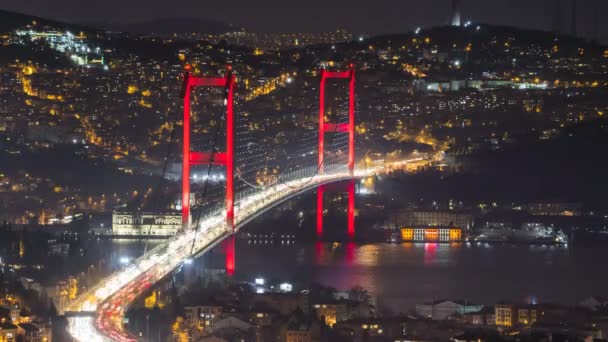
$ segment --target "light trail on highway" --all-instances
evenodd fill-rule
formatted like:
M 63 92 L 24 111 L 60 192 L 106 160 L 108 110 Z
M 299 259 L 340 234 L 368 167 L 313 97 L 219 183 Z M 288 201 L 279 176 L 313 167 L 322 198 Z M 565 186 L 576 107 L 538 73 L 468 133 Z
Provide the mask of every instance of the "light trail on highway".
M 68 308 L 68 331 L 75 340 L 88 342 L 109 341 L 134 342 L 139 339 L 124 329 L 123 318 L 131 303 L 151 286 L 165 277 L 191 257 L 202 254 L 232 234 L 232 228 L 227 227 L 225 209 L 208 215 L 200 220 L 198 228 L 182 232 L 149 251 L 123 269 L 111 275 L 76 299 Z M 260 215 L 267 210 L 288 199 L 327 183 L 353 179 L 347 171 L 301 178 L 272 186 L 239 199 L 235 206 L 235 232 L 252 219 Z M 381 170 L 381 167 L 355 171 L 355 178 L 371 176 Z

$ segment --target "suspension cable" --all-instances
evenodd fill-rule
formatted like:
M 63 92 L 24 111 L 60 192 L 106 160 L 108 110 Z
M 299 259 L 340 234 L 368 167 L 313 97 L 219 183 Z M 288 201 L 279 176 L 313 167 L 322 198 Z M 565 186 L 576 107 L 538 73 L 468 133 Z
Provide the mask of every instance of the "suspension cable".
M 161 177 L 158 184 L 153 207 L 153 213 L 155 213 L 158 207 L 158 203 L 160 199 L 160 195 L 165 179 L 168 163 L 171 147 L 174 140 L 176 131 L 175 126 L 176 126 L 177 116 L 172 123 L 171 127 L 171 131 L 166 152 L 164 159 Z M 149 226 L 148 232 L 144 249 L 144 254 L 147 252 L 148 246 L 150 240 L 152 227 L 154 223 L 152 221 Z

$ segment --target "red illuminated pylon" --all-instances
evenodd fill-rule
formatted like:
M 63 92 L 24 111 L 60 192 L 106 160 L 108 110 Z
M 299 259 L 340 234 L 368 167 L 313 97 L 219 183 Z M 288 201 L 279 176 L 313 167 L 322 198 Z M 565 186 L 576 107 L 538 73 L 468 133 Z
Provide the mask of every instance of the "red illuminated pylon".
M 316 229 L 318 238 L 321 238 L 323 233 L 323 197 L 325 192 L 329 190 L 332 191 L 344 191 L 348 194 L 347 215 L 347 233 L 350 240 L 354 240 L 355 230 L 355 180 L 353 179 L 344 184 L 328 185 L 322 185 L 317 188 L 317 215 L 316 222 L 317 224 Z
M 228 237 L 225 241 L 225 255 L 226 253 L 225 266 L 226 273 L 229 277 L 230 276 L 234 275 L 235 269 L 235 236 L 233 233 L 232 235 Z
M 191 76 L 189 72 L 184 73 L 184 95 L 183 139 L 182 180 L 182 223 L 186 229 L 190 222 L 190 166 L 195 165 L 215 164 L 216 165 L 225 165 L 226 169 L 226 217 L 228 226 L 233 228 L 234 210 L 234 189 L 233 184 L 234 178 L 233 174 L 234 156 L 234 128 L 233 105 L 233 92 L 235 81 L 235 77 L 229 70 L 225 77 L 209 78 L 200 78 Z M 224 87 L 227 92 L 226 121 L 226 152 L 200 152 L 190 151 L 190 93 L 193 88 L 198 86 L 215 87 Z
M 340 72 L 321 70 L 320 91 L 319 124 L 318 166 L 320 175 L 324 173 L 324 137 L 326 132 L 337 132 L 348 133 L 348 169 L 351 175 L 354 175 L 354 162 L 355 158 L 354 149 L 355 121 L 355 72 L 354 67 L 351 63 L 349 70 Z M 331 78 L 350 79 L 349 84 L 349 120 L 347 124 L 325 123 L 325 86 L 326 80 Z
M 202 78 L 191 76 L 189 71 L 184 72 L 184 77 L 182 93 L 184 100 L 183 131 L 182 185 L 182 229 L 188 229 L 190 225 L 190 166 L 195 165 L 206 165 L 210 164 L 219 165 L 225 165 L 226 175 L 226 196 L 225 200 L 226 210 L 226 219 L 227 225 L 234 233 L 234 176 L 233 172 L 234 164 L 234 127 L 233 104 L 233 95 L 235 80 L 235 76 L 231 73 L 231 68 L 227 68 L 228 70 L 224 77 Z M 206 87 L 221 87 L 225 88 L 227 93 L 226 110 L 226 152 L 198 152 L 190 150 L 190 95 L 192 88 L 201 86 Z M 234 272 L 234 253 L 233 248 L 231 252 L 227 254 L 226 267 L 229 272 Z
M 354 176 L 354 163 L 355 159 L 354 146 L 355 124 L 355 73 L 354 66 L 350 64 L 350 70 L 340 72 L 321 70 L 320 91 L 319 128 L 318 162 L 319 174 L 324 174 L 324 137 L 326 132 L 335 132 L 348 133 L 348 169 L 351 176 Z M 349 79 L 349 120 L 347 124 L 325 123 L 325 87 L 326 79 L 335 78 Z M 349 239 L 353 240 L 355 232 L 354 220 L 355 208 L 355 185 L 353 180 L 347 184 L 348 202 L 347 214 L 348 216 L 347 230 Z M 320 239 L 323 233 L 323 195 L 326 190 L 326 186 L 322 185 L 317 190 L 317 235 Z

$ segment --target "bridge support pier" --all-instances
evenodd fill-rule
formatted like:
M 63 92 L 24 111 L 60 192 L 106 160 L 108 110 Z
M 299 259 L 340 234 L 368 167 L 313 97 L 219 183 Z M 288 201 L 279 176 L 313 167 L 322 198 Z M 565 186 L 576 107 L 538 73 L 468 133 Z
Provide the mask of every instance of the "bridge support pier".
M 318 239 L 322 238 L 324 229 L 323 228 L 323 217 L 324 207 L 323 203 L 324 193 L 328 190 L 344 191 L 348 194 L 347 215 L 347 231 L 348 239 L 352 241 L 354 239 L 355 231 L 355 180 L 351 178 L 342 189 L 335 189 L 326 185 L 322 185 L 317 188 L 317 205 L 316 230 Z
M 346 192 L 348 193 L 347 222 L 347 231 L 349 240 L 353 241 L 355 232 L 355 224 L 354 220 L 355 212 L 355 183 L 354 174 L 355 154 L 354 150 L 355 124 L 355 71 L 354 66 L 352 63 L 347 71 L 332 71 L 322 70 L 320 71 L 319 120 L 318 166 L 320 175 L 325 173 L 325 133 L 348 133 L 348 154 L 347 169 L 352 179 L 346 186 Z M 348 123 L 333 123 L 325 122 L 325 87 L 327 79 L 349 79 Z M 323 234 L 323 195 L 327 188 L 325 184 L 317 188 L 317 211 L 316 226 L 317 237 L 321 238 Z
M 233 234 L 225 240 L 225 257 L 226 255 L 225 266 L 226 274 L 230 277 L 234 275 L 235 271 L 235 234 Z

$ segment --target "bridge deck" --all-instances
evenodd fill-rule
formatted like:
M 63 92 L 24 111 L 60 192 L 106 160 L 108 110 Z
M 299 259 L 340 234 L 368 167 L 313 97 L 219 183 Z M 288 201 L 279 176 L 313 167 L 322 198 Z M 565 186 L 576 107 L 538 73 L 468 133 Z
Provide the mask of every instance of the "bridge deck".
M 204 253 L 233 233 L 226 225 L 224 213 L 220 211 L 209 215 L 200 221 L 198 230 L 191 230 L 181 233 L 149 251 L 126 268 L 108 277 L 74 301 L 66 311 L 69 321 L 69 331 L 75 339 L 88 342 L 113 340 L 122 341 L 137 341 L 135 337 L 131 336 L 124 330 L 122 317 L 132 301 L 139 295 L 144 292 L 154 283 L 160 280 L 182 264 L 184 260 L 191 257 L 191 248 L 196 256 Z M 273 207 L 291 198 L 324 184 L 353 178 L 346 172 L 328 175 L 318 175 L 311 178 L 298 179 L 268 188 L 240 199 L 235 206 L 235 222 L 237 231 L 249 222 Z M 355 178 L 375 173 L 374 170 L 355 172 Z

